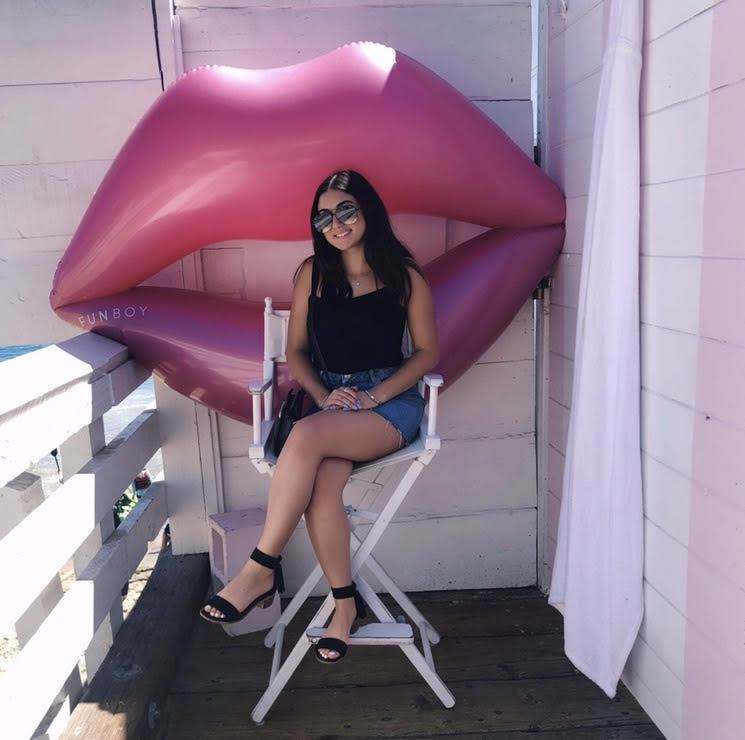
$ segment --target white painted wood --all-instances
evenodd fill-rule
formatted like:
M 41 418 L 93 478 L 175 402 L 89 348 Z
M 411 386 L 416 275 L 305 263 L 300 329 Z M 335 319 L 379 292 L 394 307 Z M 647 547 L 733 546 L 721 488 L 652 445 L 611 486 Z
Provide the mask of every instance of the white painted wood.
M 691 475 L 694 416 L 694 412 L 682 405 L 643 389 L 641 398 L 643 410 L 642 421 L 642 449 L 656 459 L 687 477 Z
M 644 507 L 645 517 L 676 541 L 687 547 L 689 534 L 691 486 L 689 478 L 656 459 L 645 451 L 642 456 L 642 473 L 644 484 Z
M 642 184 L 649 184 L 709 174 L 721 173 L 745 168 L 745 152 L 740 145 L 741 132 L 745 123 L 745 108 L 741 103 L 745 88 L 745 78 L 734 84 L 727 85 L 712 92 L 650 114 L 643 117 L 644 127 L 645 155 L 642 160 Z M 712 146 L 710 139 L 711 116 L 717 113 L 716 136 L 716 146 Z
M 6 165 L 0 167 L 0 180 L 2 184 L 5 207 L 0 214 L 0 238 L 39 237 L 73 233 L 110 165 L 111 159 L 70 162 Z
M 640 107 L 642 114 L 650 113 L 705 93 L 722 83 L 712 77 L 710 43 L 702 43 L 702 39 L 711 39 L 715 14 L 710 10 L 694 17 L 671 32 L 649 42 L 644 49 L 645 61 L 642 74 L 643 80 Z M 724 71 L 726 82 L 735 82 L 737 65 L 718 59 L 717 76 Z M 718 12 L 728 7 L 734 8 L 741 3 L 722 3 Z M 724 47 L 720 52 L 734 54 L 736 49 Z
M 457 439 L 447 441 L 421 476 L 421 493 L 415 491 L 399 509 L 399 516 L 414 516 L 426 518 L 434 516 L 455 516 L 483 512 L 536 506 L 535 467 L 535 444 L 533 432 L 522 435 L 501 438 Z M 402 471 L 397 468 L 386 482 L 386 488 Z M 467 490 L 468 496 L 458 494 Z
M 695 256 L 742 258 L 742 243 L 739 235 L 745 230 L 745 209 L 741 208 L 741 195 L 745 190 L 745 170 L 737 169 L 728 172 L 651 184 L 642 187 L 641 230 L 641 253 L 648 256 L 686 257 Z M 721 217 L 712 218 L 711 208 L 714 202 Z M 701 238 L 705 229 L 706 239 Z
M 567 198 L 574 198 L 587 195 L 589 182 L 592 148 L 592 137 L 582 137 L 551 146 L 549 175 L 560 185 Z
M 120 598 L 121 587 L 143 557 L 148 540 L 153 538 L 166 520 L 165 498 L 162 494 L 162 485 L 155 481 L 135 508 L 107 542 L 100 555 L 71 587 L 36 633 L 0 679 L 0 707 L 4 720 L 4 730 L 11 737 L 26 737 L 33 731 L 81 653 L 89 643 L 114 600 Z
M 550 398 L 567 408 L 571 408 L 572 387 L 573 361 L 553 352 L 549 352 L 549 392 Z
M 745 399 L 740 392 L 745 344 L 737 312 L 713 296 L 737 295 L 743 276 L 740 266 L 743 210 L 740 206 L 744 168 L 737 142 L 742 125 L 742 73 L 737 42 L 729 41 L 743 4 L 698 0 L 646 3 L 645 28 L 646 43 L 642 104 L 643 175 L 641 224 L 643 460 L 645 528 L 645 619 L 623 680 L 667 738 L 682 738 L 684 668 L 686 664 L 686 632 L 695 626 L 733 646 L 739 642 L 728 636 L 738 611 L 702 609 L 715 601 L 738 610 L 736 533 L 742 514 L 741 496 L 735 496 L 734 481 L 742 480 L 743 418 Z M 550 173 L 568 194 L 565 247 L 555 272 L 556 302 L 570 308 L 552 307 L 549 468 L 549 545 L 553 547 L 561 493 L 564 443 L 571 395 L 576 270 L 566 268 L 582 252 L 591 133 L 608 3 L 595 0 L 574 0 L 564 21 L 552 3 L 549 77 L 551 149 Z M 688 578 L 693 571 L 708 590 L 706 597 L 694 597 Z M 690 544 L 691 510 L 695 502 L 697 519 Z M 717 52 L 712 52 L 712 33 L 717 30 Z
M 630 673 L 628 670 L 621 675 L 621 679 L 637 701 L 667 740 L 683 740 L 683 733 L 680 726 L 680 718 L 676 721 L 668 713 L 662 705 L 653 691 L 648 687 L 637 673 Z M 672 681 L 671 674 L 663 674 L 668 676 L 668 681 Z
M 142 383 L 147 376 L 147 371 L 136 363 L 128 360 L 128 348 L 112 340 L 91 333 L 5 361 L 0 366 L 0 386 L 17 389 L 0 397 L 0 482 L 10 480 L 82 427 L 101 416 Z
M 352 3 L 348 0 L 230 0 L 230 9 L 237 8 L 275 9 L 314 10 L 328 8 L 349 7 Z M 177 4 L 180 9 L 191 8 L 204 9 L 225 8 L 225 0 L 179 0 Z M 530 0 L 468 0 L 467 6 L 494 5 L 530 5 Z M 413 6 L 424 5 L 433 6 L 453 4 L 453 0 L 407 0 L 406 5 Z M 395 8 L 401 5 L 401 0 L 375 0 L 364 4 L 369 6 L 382 8 L 391 7 Z
M 551 583 L 546 578 L 545 562 L 546 558 L 548 524 L 551 514 L 549 509 L 548 472 L 548 447 L 549 441 L 547 433 L 550 395 L 549 373 L 550 369 L 549 334 L 550 326 L 549 322 L 551 299 L 551 279 L 543 286 L 539 287 L 535 304 L 535 354 L 536 376 L 535 397 L 536 401 L 535 420 L 535 443 L 536 451 L 535 460 L 537 511 L 536 537 L 537 545 L 537 584 L 542 593 L 547 593 Z
M 181 74 L 180 61 L 181 51 L 176 18 L 173 0 L 154 0 L 153 7 L 155 16 L 154 20 L 157 26 L 157 39 L 159 51 L 159 64 L 163 79 L 163 88 L 167 89 Z
M 20 85 L 0 87 L 0 107 L 4 112 L 3 130 L 8 134 L 0 138 L 0 165 L 12 165 L 54 163 L 90 160 L 110 160 L 121 148 L 129 134 L 161 91 L 159 79 L 90 82 L 86 83 Z M 54 120 L 54 126 L 49 125 L 50 120 Z
M 64 11 L 46 3 L 6 4 L 0 19 L 0 43 L 5 59 L 13 61 L 0 69 L 0 85 L 32 85 L 42 83 L 62 83 L 110 80 L 135 80 L 150 79 L 157 76 L 157 64 L 153 48 L 153 23 L 150 2 L 139 0 L 127 4 L 125 13 L 119 4 L 92 3 L 87 0 L 74 0 L 65 4 Z
M 355 551 L 351 561 L 351 573 L 358 583 L 360 593 L 375 615 L 386 624 L 394 621 L 393 616 L 358 571 L 371 557 L 376 564 L 374 571 L 383 576 L 388 584 L 392 580 L 372 556 L 373 549 L 391 522 L 394 515 L 424 467 L 435 453 L 429 452 L 412 461 L 406 473 L 378 516 L 372 516 L 373 523 Z M 265 645 L 275 648 L 269 685 L 252 712 L 253 721 L 260 723 L 298 666 L 309 646 L 308 634 L 301 636 L 285 660 L 281 663 L 285 628 L 308 596 L 314 584 L 320 577 L 321 570 L 318 564 L 302 585 L 265 639 Z M 439 642 L 439 636 L 423 618 L 399 588 L 388 589 L 409 615 L 416 620 L 421 631 L 425 656 L 411 644 L 402 644 L 400 639 L 391 640 L 391 631 L 388 632 L 388 644 L 397 644 L 447 708 L 453 706 L 454 698 L 435 671 L 430 642 Z M 311 628 L 323 625 L 332 608 L 333 596 L 329 593 L 310 623 Z M 352 529 L 357 530 L 356 518 L 352 517 Z M 365 644 L 376 644 L 367 640 L 360 640 Z M 369 629 L 379 632 L 383 627 Z
M 564 358 L 572 360 L 574 353 L 576 326 L 576 309 L 562 306 L 556 304 L 552 304 L 551 309 L 551 315 L 555 318 L 550 337 L 550 348 L 552 352 L 557 354 Z
M 572 140 L 592 136 L 595 118 L 595 110 L 599 88 L 600 76 L 599 69 L 569 87 L 553 91 L 549 103 L 549 115 L 552 121 L 550 144 L 554 146 Z
M 314 8 L 305 12 L 287 12 L 287 8 L 263 8 L 259 12 L 241 8 L 180 8 L 185 70 L 214 63 L 251 68 L 267 68 L 285 66 L 318 56 L 351 41 L 375 40 L 393 47 L 413 57 L 455 86 L 466 96 L 491 100 L 530 100 L 530 7 L 527 1 L 502 5 L 469 5 L 466 10 L 460 5 L 416 5 L 400 4 L 383 7 L 349 3 L 342 6 Z M 503 63 L 495 63 L 495 50 Z M 468 38 L 465 45 L 454 40 Z M 442 53 L 450 47 L 457 53 Z
M 206 497 L 201 468 L 202 464 L 201 453 L 195 454 L 198 449 L 197 418 L 196 404 L 177 393 L 162 382 L 155 382 L 156 403 L 158 408 L 161 441 L 161 451 L 165 476 L 168 481 L 167 493 L 172 552 L 177 555 L 199 552 L 206 552 L 208 548 L 207 529 Z
M 682 717 L 683 684 L 640 636 L 633 647 L 622 678 L 623 681 L 668 740 L 684 740 L 681 729 Z
M 349 638 L 347 645 L 378 645 L 411 644 L 415 641 L 411 625 L 394 622 L 376 622 L 362 625 Z M 306 636 L 313 645 L 325 635 L 326 627 L 309 627 L 306 631 Z
M 576 22 L 566 25 L 562 33 L 553 36 L 549 45 L 548 66 L 548 75 L 549 95 L 553 96 L 555 91 L 564 89 L 579 82 L 599 69 L 601 65 L 607 24 L 607 2 L 597 2 L 585 13 L 577 18 Z
M 444 440 L 456 439 L 495 438 L 511 434 L 532 433 L 534 422 L 534 361 L 531 359 L 511 362 L 479 364 L 473 366 L 449 387 L 442 397 L 438 417 L 439 434 Z
M 104 420 L 100 417 L 60 444 L 59 449 L 63 481 L 66 481 L 78 472 L 105 447 Z M 86 669 L 86 675 L 89 681 L 93 678 L 113 643 L 114 637 L 123 622 L 123 612 L 120 600 L 115 600 L 109 613 L 100 626 L 84 654 Z M 76 577 L 79 577 L 100 550 L 102 545 L 115 530 L 113 511 L 109 510 L 73 554 L 72 558 Z
M 659 395 L 663 395 L 690 407 L 696 406 L 696 375 L 699 347 L 703 342 L 691 334 L 643 323 L 640 328 L 641 334 L 641 350 L 643 387 Z M 675 357 L 675 362 L 670 362 L 670 357 Z M 745 350 L 742 357 L 745 361 Z
M 745 430 L 721 421 L 703 412 L 692 410 L 646 391 L 642 391 L 642 401 L 649 413 L 659 413 L 660 419 L 643 423 L 643 448 L 673 469 L 691 477 L 707 491 L 711 490 L 735 506 L 742 509 L 742 499 L 741 482 L 745 473 L 745 459 L 742 454 L 745 444 Z M 696 433 L 696 456 L 691 449 L 694 428 Z M 680 429 L 662 426 L 666 424 L 680 424 Z
M 534 30 L 533 35 L 534 43 L 532 51 L 531 90 L 531 97 L 534 104 L 534 138 L 536 143 L 537 161 L 542 169 L 548 173 L 549 159 L 548 144 L 552 136 L 549 109 L 549 97 L 547 68 L 549 45 L 550 4 L 551 0 L 534 0 L 531 4 L 531 13 Z
M 533 118 L 532 103 L 528 100 L 501 101 L 474 99 L 473 103 L 495 122 L 519 147 L 532 160 L 533 158 Z
M 645 519 L 645 549 L 644 578 L 682 615 L 686 615 L 686 594 L 688 559 L 686 548 L 667 534 L 648 519 Z
M 519 360 L 533 360 L 535 352 L 533 344 L 534 337 L 533 314 L 533 299 L 529 298 L 520 309 L 512 321 L 490 347 L 477 359 L 476 364 L 499 362 L 509 362 Z
M 681 0 L 674 2 L 654 2 L 649 4 L 645 15 L 644 32 L 645 40 L 656 39 L 684 25 L 688 20 L 697 16 L 713 6 L 721 4 L 722 0 Z
M 564 253 L 559 255 L 553 267 L 553 276 L 555 280 L 555 287 L 552 293 L 551 300 L 554 305 L 560 305 L 573 308 L 577 307 L 579 291 L 579 285 L 581 270 L 581 255 Z
M 548 4 L 550 23 L 550 32 L 551 40 L 554 41 L 556 36 L 564 32 L 604 0 L 571 0 L 562 5 L 561 0 L 549 0 Z
M 17 523 L 21 521 L 45 499 L 41 478 L 37 475 L 28 471 L 24 471 L 0 489 L 0 540 L 8 534 Z
M 642 639 L 682 683 L 684 675 L 686 617 L 650 583 L 644 580 L 645 612 L 639 633 Z
M 562 482 L 564 462 L 564 455 L 549 443 L 548 455 L 549 459 L 548 484 L 549 492 L 553 493 L 556 497 L 560 499 L 563 491 Z
M 566 455 L 566 446 L 570 413 L 570 409 L 551 399 L 549 405 L 548 440 L 552 446 L 564 455 Z
M 395 576 L 397 584 L 405 591 L 455 589 L 521 587 L 536 584 L 536 522 L 535 509 L 499 510 L 455 517 L 436 517 L 421 520 L 401 518 L 391 523 L 386 530 L 385 547 L 376 553 L 381 564 Z M 461 549 L 457 542 L 468 542 L 467 552 Z M 416 558 L 412 557 L 411 542 L 416 542 Z M 358 530 L 363 536 L 367 525 L 360 525 Z M 402 558 L 400 553 L 408 553 L 410 557 Z
M 14 594 L 13 600 L 4 600 L 0 605 L 0 631 L 14 621 L 76 550 L 104 516 L 108 515 L 118 498 L 160 446 L 156 410 L 146 410 L 134 420 L 105 448 L 60 487 L 6 536 L 0 543 L 0 563 L 3 563 L 2 582 L 4 590 Z M 19 560 L 25 563 L 23 571 L 14 566 Z M 46 543 L 44 549 L 39 551 L 38 541 Z M 110 449 L 116 449 L 116 454 L 112 455 Z
M 45 496 L 40 477 L 29 472 L 24 472 L 0 490 L 0 540 L 14 527 L 45 500 Z M 14 631 L 20 649 L 26 645 L 62 598 L 64 594 L 62 583 L 59 573 L 55 573 L 42 591 L 17 620 L 14 626 Z M 55 703 L 76 703 L 82 694 L 83 689 L 80 671 L 77 662 L 72 668 L 60 691 L 55 698 Z

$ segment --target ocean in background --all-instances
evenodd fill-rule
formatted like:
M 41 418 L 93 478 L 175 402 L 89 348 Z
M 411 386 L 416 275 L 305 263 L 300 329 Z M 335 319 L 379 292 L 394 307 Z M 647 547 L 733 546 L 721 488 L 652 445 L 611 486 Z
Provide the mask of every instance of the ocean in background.
M 146 408 L 155 406 L 154 378 L 151 376 L 117 405 L 103 415 L 105 441 L 108 445 L 122 430 Z M 51 451 L 27 470 L 41 476 L 44 490 L 49 493 L 56 489 L 61 483 L 55 458 Z M 47 346 L 49 344 L 29 344 L 0 347 L 0 363 Z M 154 479 L 162 470 L 162 457 L 159 449 L 145 466 Z

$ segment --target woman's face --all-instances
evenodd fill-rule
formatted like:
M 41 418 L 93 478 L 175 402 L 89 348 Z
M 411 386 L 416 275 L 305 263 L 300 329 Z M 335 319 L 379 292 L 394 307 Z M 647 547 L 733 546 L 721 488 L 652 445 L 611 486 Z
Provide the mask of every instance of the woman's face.
M 335 215 L 330 229 L 323 234 L 327 241 L 337 249 L 346 250 L 359 243 L 364 234 L 366 226 L 364 216 L 360 208 L 356 213 L 356 221 L 351 224 L 342 224 Z M 350 201 L 359 206 L 359 201 L 348 192 L 332 189 L 322 193 L 319 197 L 318 210 L 327 209 L 333 213 L 337 206 L 345 201 Z

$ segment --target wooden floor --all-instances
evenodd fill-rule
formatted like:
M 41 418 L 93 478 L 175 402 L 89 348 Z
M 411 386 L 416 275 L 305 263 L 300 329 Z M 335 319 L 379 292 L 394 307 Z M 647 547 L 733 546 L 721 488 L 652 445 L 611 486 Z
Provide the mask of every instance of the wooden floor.
M 535 588 L 493 590 L 420 592 L 409 595 L 443 637 L 433 649 L 435 665 L 457 701 L 452 709 L 445 709 L 398 647 L 352 646 L 342 662 L 332 667 L 316 663 L 310 648 L 295 674 L 268 713 L 263 726 L 256 726 L 249 715 L 268 682 L 272 651 L 262 645 L 265 631 L 237 638 L 228 637 L 221 627 L 195 617 L 192 634 L 182 655 L 164 709 L 164 735 L 168 740 L 262 738 L 382 738 L 493 737 L 503 740 L 534 737 L 544 740 L 602 740 L 634 738 L 664 738 L 621 682 L 615 699 L 610 700 L 597 686 L 577 672 L 563 654 L 562 617 Z M 321 602 L 319 598 L 310 599 L 288 627 L 284 650 L 286 655 Z M 396 617 L 401 609 L 387 595 L 383 599 Z

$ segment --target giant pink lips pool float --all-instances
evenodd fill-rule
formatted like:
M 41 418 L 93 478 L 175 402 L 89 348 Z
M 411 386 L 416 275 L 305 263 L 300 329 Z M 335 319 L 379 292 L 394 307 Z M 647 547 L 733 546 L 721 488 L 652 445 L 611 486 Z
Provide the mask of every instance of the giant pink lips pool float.
M 444 390 L 481 356 L 509 323 L 556 258 L 564 238 L 565 200 L 556 185 L 475 105 L 430 70 L 396 50 L 373 42 L 358 42 L 290 67 L 254 70 L 219 66 L 200 67 L 185 74 L 160 95 L 135 128 L 103 179 L 58 266 L 50 295 L 51 308 L 64 320 L 126 344 L 134 357 L 174 390 L 232 418 L 252 424 L 252 407 L 246 384 L 262 376 L 263 301 L 241 301 L 183 289 L 137 286 L 163 268 L 204 245 L 229 239 L 309 240 L 311 199 L 318 184 L 335 169 L 357 169 L 371 181 L 391 213 L 413 213 L 445 217 L 493 228 L 423 265 L 433 291 L 442 358 L 435 371 L 444 375 Z M 294 381 L 285 365 L 278 365 L 275 410 Z M 276 302 L 275 308 L 289 308 L 289 302 Z

